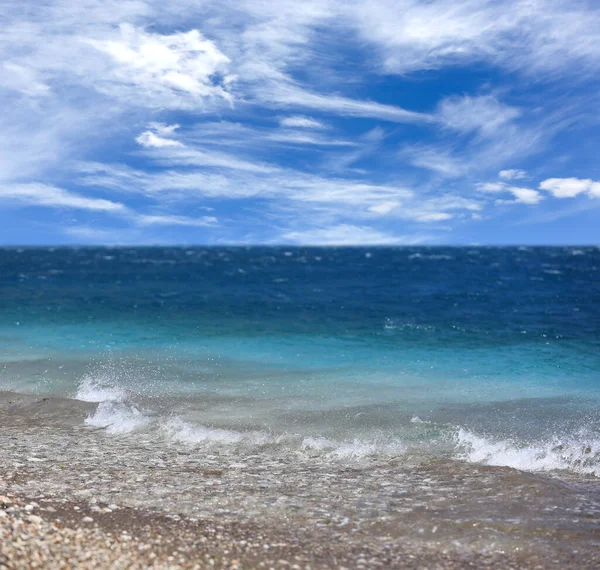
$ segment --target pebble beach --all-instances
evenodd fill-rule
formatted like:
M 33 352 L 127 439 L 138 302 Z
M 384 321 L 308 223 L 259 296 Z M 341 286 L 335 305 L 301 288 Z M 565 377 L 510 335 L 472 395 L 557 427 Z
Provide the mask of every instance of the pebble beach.
M 0 567 L 15 568 L 428 568 L 432 569 L 471 568 L 597 568 L 600 564 L 600 507 L 598 478 L 559 479 L 548 475 L 526 474 L 513 469 L 447 463 L 407 462 L 406 458 L 392 457 L 341 458 L 279 449 L 275 446 L 256 448 L 208 444 L 168 445 L 144 433 L 113 436 L 75 421 L 78 413 L 84 416 L 89 404 L 3 394 L 0 417 Z M 80 405 L 76 414 L 72 409 L 67 423 L 58 420 L 68 405 Z

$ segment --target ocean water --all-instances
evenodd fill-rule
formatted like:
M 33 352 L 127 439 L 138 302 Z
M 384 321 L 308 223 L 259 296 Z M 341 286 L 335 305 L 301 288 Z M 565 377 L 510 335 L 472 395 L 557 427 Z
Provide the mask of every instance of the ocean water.
M 447 460 L 600 478 L 600 248 L 268 248 L 0 248 L 0 390 L 44 397 L 62 404 L 44 415 L 45 421 L 67 422 L 70 408 L 63 403 L 92 402 L 81 423 L 106 432 L 107 440 L 145 433 L 177 445 L 246 446 L 259 452 L 266 447 L 339 458 L 393 458 L 403 461 Z

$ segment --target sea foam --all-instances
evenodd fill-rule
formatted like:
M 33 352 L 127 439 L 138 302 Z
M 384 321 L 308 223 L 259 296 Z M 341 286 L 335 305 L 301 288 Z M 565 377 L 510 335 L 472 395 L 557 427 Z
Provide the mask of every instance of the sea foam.
M 302 440 L 301 449 L 305 451 L 315 451 L 323 453 L 328 456 L 346 459 L 356 458 L 358 459 L 371 456 L 382 455 L 392 456 L 403 454 L 408 450 L 403 443 L 396 441 L 386 443 L 373 440 L 364 440 L 356 438 L 350 441 L 336 441 L 321 437 L 306 437 Z
M 87 375 L 80 381 L 75 398 L 79 400 L 98 403 L 97 409 L 86 418 L 85 423 L 94 427 L 105 428 L 107 432 L 113 434 L 130 432 L 150 424 L 150 418 L 145 415 L 140 408 L 131 401 L 132 393 L 119 385 L 106 371 L 100 371 L 100 373 Z
M 463 427 L 438 424 L 438 435 L 432 439 L 405 441 L 400 437 L 379 438 L 355 437 L 333 439 L 317 435 L 302 435 L 291 433 L 274 434 L 258 431 L 239 431 L 208 426 L 190 421 L 174 410 L 157 412 L 147 405 L 149 400 L 133 388 L 137 382 L 121 378 L 114 367 L 105 367 L 83 377 L 79 384 L 75 399 L 98 403 L 97 407 L 85 420 L 86 425 L 105 429 L 108 434 L 124 434 L 136 431 L 151 429 L 171 441 L 191 445 L 246 445 L 251 446 L 280 445 L 296 451 L 319 455 L 331 459 L 360 459 L 372 457 L 391 457 L 416 453 L 450 457 L 457 460 L 493 466 L 504 466 L 531 472 L 563 471 L 600 477 L 600 437 L 594 429 L 584 428 L 534 442 L 484 435 Z M 427 424 L 435 427 L 435 423 L 415 415 L 410 420 L 411 425 Z M 446 445 L 438 445 L 442 441 L 446 441 Z
M 213 428 L 195 424 L 185 421 L 180 418 L 174 418 L 161 422 L 160 427 L 161 431 L 173 440 L 190 444 L 204 443 L 225 444 L 236 444 L 242 442 L 257 444 L 267 443 L 269 440 L 269 435 L 258 432 L 249 432 L 245 433 L 232 430 Z
M 506 466 L 525 471 L 548 471 L 563 470 L 582 474 L 600 476 L 600 439 L 597 434 L 590 433 L 583 429 L 578 432 L 564 437 L 553 437 L 547 440 L 528 444 L 508 439 L 497 439 L 476 434 L 464 428 L 459 428 L 454 435 L 456 450 L 455 454 L 456 458 L 470 462 L 496 466 Z

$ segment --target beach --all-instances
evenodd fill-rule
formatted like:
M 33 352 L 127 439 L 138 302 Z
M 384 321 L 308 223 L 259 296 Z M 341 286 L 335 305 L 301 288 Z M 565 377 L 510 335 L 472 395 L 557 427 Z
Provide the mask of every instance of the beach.
M 0 78 L 0 570 L 224 569 L 251 570 L 600 570 L 600 170 L 598 157 L 600 85 L 600 0 L 277 0 L 0 0 Z
M 290 453 L 275 446 L 250 449 L 206 443 L 177 445 L 144 435 L 112 436 L 83 424 L 65 425 L 53 420 L 40 424 L 40 417 L 56 408 L 63 414 L 68 402 L 4 394 L 0 426 L 1 564 L 8 568 L 107 568 L 343 568 L 597 568 L 600 561 L 600 483 L 596 477 L 566 480 L 546 475 L 528 474 L 509 468 L 469 465 L 457 462 L 427 462 L 408 466 L 403 458 L 334 458 L 312 453 Z M 70 415 L 85 414 L 85 406 Z
M 596 248 L 259 248 L 6 248 L 1 250 L 0 306 L 0 523 L 0 563 L 9 568 L 205 567 L 272 568 L 597 568 L 600 564 L 600 420 L 598 339 L 600 250 Z

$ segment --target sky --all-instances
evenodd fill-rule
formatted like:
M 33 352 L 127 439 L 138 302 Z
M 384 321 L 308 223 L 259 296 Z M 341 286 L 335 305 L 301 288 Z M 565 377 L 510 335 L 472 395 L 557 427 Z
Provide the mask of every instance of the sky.
M 0 0 L 0 245 L 51 245 L 284 244 L 291 245 L 598 244 L 600 240 L 600 165 L 598 160 L 600 111 L 600 3 L 596 0 L 359 0 L 36 0 Z

